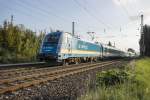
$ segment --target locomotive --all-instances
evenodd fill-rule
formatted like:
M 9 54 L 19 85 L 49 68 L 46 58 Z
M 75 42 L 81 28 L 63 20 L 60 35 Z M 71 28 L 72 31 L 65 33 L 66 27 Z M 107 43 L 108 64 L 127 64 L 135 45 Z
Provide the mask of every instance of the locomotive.
M 41 61 L 52 61 L 65 64 L 74 63 L 86 62 L 91 61 L 96 61 L 102 59 L 109 58 L 113 58 L 124 57 L 126 53 L 114 47 L 102 44 L 103 43 L 93 43 L 82 40 L 76 36 L 70 33 L 66 32 L 55 31 L 57 32 L 52 32 L 47 34 L 44 39 L 41 45 L 40 51 L 38 57 Z

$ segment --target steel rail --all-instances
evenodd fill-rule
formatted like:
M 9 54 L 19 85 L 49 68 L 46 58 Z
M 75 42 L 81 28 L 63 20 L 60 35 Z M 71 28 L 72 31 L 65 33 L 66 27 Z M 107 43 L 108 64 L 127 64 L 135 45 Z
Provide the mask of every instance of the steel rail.
M 1 82 L 0 80 L 1 84 L 6 83 L 6 81 L 8 82 L 7 84 L 11 83 L 11 85 L 0 89 L 0 94 L 8 92 L 11 92 L 19 89 L 22 88 L 28 87 L 32 85 L 36 85 L 42 83 L 52 80 L 63 77 L 70 75 L 77 74 L 75 73 L 80 73 L 86 71 L 98 68 L 105 66 L 106 66 L 116 63 L 121 62 L 119 61 L 108 61 L 110 62 L 106 62 L 94 64 L 82 66 L 78 67 L 66 68 L 58 70 L 57 70 L 50 72 L 44 73 L 34 74 L 27 77 L 27 76 L 20 77 L 19 79 L 19 76 L 17 80 L 17 78 L 15 79 L 8 80 L 2 81 Z M 12 82 L 17 81 L 15 80 L 19 81 L 22 80 L 20 81 L 24 81 L 24 82 L 17 84 L 12 85 L 11 81 Z M 25 81 L 29 79 L 31 81 Z
M 6 71 L 5 69 L 3 73 L 3 71 L 0 72 L 1 74 L 0 75 L 0 79 L 6 79 L 11 77 L 15 77 L 15 78 L 19 76 L 16 76 L 22 74 L 20 75 L 24 74 L 22 75 L 27 74 L 27 75 L 33 72 L 35 73 L 41 71 L 54 70 L 64 68 L 64 66 L 52 66 L 54 67 L 49 67 L 34 69 L 36 68 L 32 69 L 22 69 L 22 68 L 19 70 L 20 69 L 16 70 L 12 70 L 11 72 L 11 69 Z M 73 65 L 65 66 L 65 68 L 70 67 L 74 67 L 81 66 L 85 65 L 84 66 L 92 63 L 83 63 L 78 65 Z M 97 63 L 99 63 L 98 61 Z
M 81 68 L 92 66 L 97 65 L 97 63 L 96 63 L 94 64 L 89 65 L 89 63 L 87 66 L 87 64 L 81 67 L 80 65 L 77 67 L 78 66 L 74 67 L 69 67 L 61 69 L 53 70 L 49 70 L 48 68 L 44 69 L 44 71 L 46 71 L 48 72 L 44 72 L 43 73 L 43 69 L 39 70 L 42 72 L 38 73 L 33 72 L 36 74 L 31 73 L 31 75 L 23 76 L 19 77 L 21 76 L 9 79 L 6 79 L 0 80 L 0 84 L 5 83 L 7 83 L 19 80 L 28 79 L 32 78 L 33 76 L 34 78 L 37 77 L 44 76 L 53 74 L 58 73 L 62 73 L 60 72 L 75 70 Z M 102 63 L 98 63 L 99 64 L 104 64 L 109 62 L 104 62 Z

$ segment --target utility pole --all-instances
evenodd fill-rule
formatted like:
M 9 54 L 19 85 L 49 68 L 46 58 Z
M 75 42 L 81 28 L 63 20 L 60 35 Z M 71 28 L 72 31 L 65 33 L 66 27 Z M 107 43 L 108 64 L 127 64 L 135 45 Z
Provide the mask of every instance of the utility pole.
M 144 15 L 142 13 L 141 18 L 141 31 L 140 29 L 141 33 L 141 39 L 140 50 L 141 56 L 144 56 L 145 50 L 145 42 L 143 41 L 145 41 L 144 37 L 145 39 L 144 34 L 143 27 L 144 23 L 143 25 L 144 21 L 144 17 L 143 19 Z
M 75 29 L 75 22 L 72 22 L 72 35 L 75 35 L 74 31 Z
M 144 17 L 142 13 L 141 18 L 141 34 L 143 34 L 143 20 L 144 22 L 143 17 Z
M 14 18 L 12 14 L 11 16 L 11 25 L 13 25 L 13 18 Z

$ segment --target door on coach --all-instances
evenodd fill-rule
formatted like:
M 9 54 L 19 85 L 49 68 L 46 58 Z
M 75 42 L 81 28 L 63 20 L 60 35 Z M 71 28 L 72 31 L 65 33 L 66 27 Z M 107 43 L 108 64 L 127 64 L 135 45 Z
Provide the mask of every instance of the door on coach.
M 72 39 L 71 38 L 67 38 L 68 50 L 68 56 L 70 57 L 72 53 Z

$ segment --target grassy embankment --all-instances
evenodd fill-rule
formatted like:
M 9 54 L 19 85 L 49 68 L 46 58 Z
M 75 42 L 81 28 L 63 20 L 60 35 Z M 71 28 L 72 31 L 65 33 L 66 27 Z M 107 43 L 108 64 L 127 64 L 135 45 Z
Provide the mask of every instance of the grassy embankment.
M 113 70 L 101 72 L 97 74 L 97 86 L 96 90 L 91 90 L 85 95 L 78 99 L 81 100 L 150 100 L 150 58 L 143 58 L 143 59 L 132 62 L 125 67 L 125 69 L 121 70 Z

